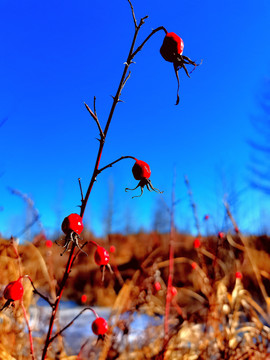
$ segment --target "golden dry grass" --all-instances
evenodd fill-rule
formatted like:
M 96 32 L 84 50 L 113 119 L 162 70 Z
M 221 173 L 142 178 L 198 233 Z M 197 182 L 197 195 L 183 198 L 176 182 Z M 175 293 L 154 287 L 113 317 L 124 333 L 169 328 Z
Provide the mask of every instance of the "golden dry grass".
M 80 302 L 81 294 L 87 294 L 87 305 L 111 306 L 113 315 L 109 320 L 110 330 L 104 341 L 97 344 L 87 344 L 79 354 L 67 357 L 60 338 L 48 353 L 48 359 L 149 359 L 185 359 L 189 360 L 202 359 L 270 359 L 270 328 L 269 299 L 270 261 L 268 237 L 245 237 L 239 234 L 234 236 L 229 234 L 219 242 L 216 236 L 201 238 L 201 248 L 193 249 L 193 236 L 179 234 L 175 234 L 175 249 L 173 285 L 177 288 L 177 295 L 172 298 L 169 320 L 169 337 L 165 339 L 163 325 L 153 326 L 145 331 L 144 340 L 130 344 L 127 340 L 131 318 L 133 313 L 146 313 L 152 316 L 164 316 L 168 274 L 168 235 L 155 233 L 124 236 L 119 234 L 110 236 L 108 240 L 96 239 L 90 233 L 84 233 L 84 241 L 94 240 L 108 248 L 113 244 L 117 251 L 111 255 L 111 263 L 115 274 L 106 273 L 103 283 L 101 273 L 93 259 L 94 245 L 88 244 L 83 248 L 89 255 L 80 254 L 72 270 L 65 293 L 65 298 Z M 67 255 L 60 256 L 62 249 L 55 244 L 50 248 L 45 247 L 45 238 L 40 234 L 30 243 L 18 246 L 19 258 L 9 240 L 0 240 L 0 265 L 2 289 L 11 281 L 18 279 L 20 273 L 29 275 L 39 291 L 53 298 L 57 287 L 64 271 Z M 24 332 L 25 322 L 19 304 L 15 301 L 14 306 L 1 312 L 0 317 L 1 336 L 0 341 L 0 359 L 30 359 L 28 334 Z M 24 279 L 24 303 L 27 309 L 37 301 L 37 295 L 33 296 L 30 282 Z M 40 354 L 45 339 L 34 338 L 35 353 Z M 121 314 L 129 311 L 130 317 L 123 320 Z M 155 290 L 155 281 L 162 285 L 159 291 Z M 242 273 L 243 279 L 234 277 L 237 271 Z

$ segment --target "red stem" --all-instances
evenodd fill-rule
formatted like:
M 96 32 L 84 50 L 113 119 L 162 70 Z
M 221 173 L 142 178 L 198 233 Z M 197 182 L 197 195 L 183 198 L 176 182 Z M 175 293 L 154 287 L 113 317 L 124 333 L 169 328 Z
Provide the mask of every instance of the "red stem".
M 20 304 L 22 308 L 24 316 L 27 326 L 29 335 L 30 349 L 30 353 L 33 360 L 35 360 L 34 350 L 32 334 L 28 319 L 27 313 L 23 303 L 23 301 L 21 298 Z
M 164 330 L 164 344 L 166 344 L 168 340 L 169 334 L 169 320 L 170 308 L 172 297 L 172 291 L 171 293 L 173 280 L 174 266 L 174 240 L 175 236 L 174 217 L 175 196 L 174 192 L 175 184 L 173 184 L 172 197 L 171 221 L 170 228 L 170 240 L 169 247 L 170 245 L 169 254 L 169 272 L 167 288 L 166 301 L 165 309 Z

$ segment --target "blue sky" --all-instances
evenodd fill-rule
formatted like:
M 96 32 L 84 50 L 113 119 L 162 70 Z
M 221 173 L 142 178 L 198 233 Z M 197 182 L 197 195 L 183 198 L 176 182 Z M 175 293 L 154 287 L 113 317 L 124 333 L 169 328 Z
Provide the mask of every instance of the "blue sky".
M 138 46 L 154 28 L 162 25 L 181 36 L 184 42 L 184 54 L 195 60 L 204 62 L 192 74 L 190 79 L 180 70 L 180 104 L 175 106 L 177 84 L 172 65 L 161 58 L 159 51 L 164 35 L 163 31 L 156 33 L 136 57 L 131 69 L 131 76 L 122 93 L 123 102 L 117 106 L 108 135 L 101 162 L 101 167 L 123 155 L 130 155 L 149 163 L 152 171 L 151 179 L 154 186 L 164 191 L 164 200 L 170 204 L 173 175 L 176 171 L 176 198 L 181 199 L 176 210 L 177 226 L 192 229 L 192 215 L 183 179 L 184 173 L 189 177 L 200 220 L 208 212 L 217 227 L 221 225 L 224 211 L 222 201 L 225 192 L 239 192 L 236 217 L 243 231 L 256 231 L 262 224 L 261 212 L 264 208 L 266 218 L 270 199 L 248 188 L 247 167 L 251 150 L 246 141 L 256 135 L 249 119 L 259 113 L 258 100 L 264 82 L 270 75 L 270 51 L 269 44 L 270 4 L 268 0 L 250 1 L 179 1 L 133 1 L 133 4 L 137 20 L 146 15 L 150 15 L 138 36 Z M 0 0 L 0 122 L 6 119 L 1 128 L 0 157 L 0 232 L 6 236 L 20 232 L 26 219 L 26 208 L 22 199 L 10 193 L 8 186 L 31 196 L 41 216 L 41 221 L 49 235 L 60 228 L 62 218 L 70 213 L 79 211 L 80 195 L 77 179 L 82 178 L 82 188 L 86 191 L 96 157 L 98 131 L 96 125 L 85 109 L 84 102 L 91 106 L 96 95 L 97 112 L 102 126 L 104 126 L 120 79 L 133 35 L 134 27 L 128 0 L 102 1 L 14 1 Z M 125 187 L 136 187 L 131 171 L 133 160 L 125 160 L 100 175 L 91 195 L 84 220 L 96 234 L 102 234 L 104 214 L 108 205 L 109 184 L 113 184 L 115 217 L 114 230 L 122 229 L 130 220 L 136 229 L 150 227 L 159 194 L 146 192 L 141 198 L 131 199 L 132 194 L 124 191 Z

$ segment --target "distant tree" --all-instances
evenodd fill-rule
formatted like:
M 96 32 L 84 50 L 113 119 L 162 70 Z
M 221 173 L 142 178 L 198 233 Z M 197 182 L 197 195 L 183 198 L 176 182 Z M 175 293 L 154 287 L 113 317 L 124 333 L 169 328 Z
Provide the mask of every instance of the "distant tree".
M 260 138 L 256 139 L 248 140 L 248 143 L 253 151 L 250 157 L 250 164 L 248 165 L 248 169 L 250 174 L 249 178 L 249 182 L 252 187 L 259 190 L 268 195 L 270 195 L 270 79 L 267 79 L 264 84 L 263 89 L 262 95 L 259 101 L 259 105 L 261 110 L 261 114 L 250 118 L 255 131 Z

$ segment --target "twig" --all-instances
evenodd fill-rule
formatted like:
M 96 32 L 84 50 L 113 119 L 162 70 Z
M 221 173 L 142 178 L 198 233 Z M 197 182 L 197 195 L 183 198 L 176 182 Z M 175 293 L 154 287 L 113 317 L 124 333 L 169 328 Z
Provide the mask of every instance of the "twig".
M 96 97 L 94 96 L 93 106 L 94 108 L 94 113 L 97 118 L 96 105 Z
M 190 202 L 192 209 L 195 222 L 195 226 L 197 230 L 197 235 L 200 236 L 201 236 L 200 230 L 200 226 L 197 212 L 197 208 L 193 198 L 193 196 L 190 185 L 188 177 L 185 175 L 184 177 L 186 186 L 187 186 L 189 198 L 190 198 Z
M 33 288 L 33 292 L 38 295 L 42 298 L 53 308 L 54 308 L 55 304 L 49 300 L 50 299 L 38 291 L 34 285 L 34 284 L 30 276 L 28 275 L 24 275 L 19 278 L 26 278 L 30 280 L 28 281 L 30 281 Z
M 81 183 L 81 179 L 79 177 L 78 180 L 80 189 L 81 197 L 81 201 L 83 204 L 84 199 L 82 187 Z
M 137 29 L 137 23 L 135 15 L 133 6 L 130 0 L 128 0 L 129 4 L 131 8 L 133 20 L 134 21 L 135 29 Z
M 95 113 L 92 112 L 92 111 L 86 103 L 84 103 L 84 104 L 86 108 L 97 124 L 97 125 L 99 129 L 101 140 L 102 141 L 104 141 L 105 137 L 101 127 L 98 119 Z

